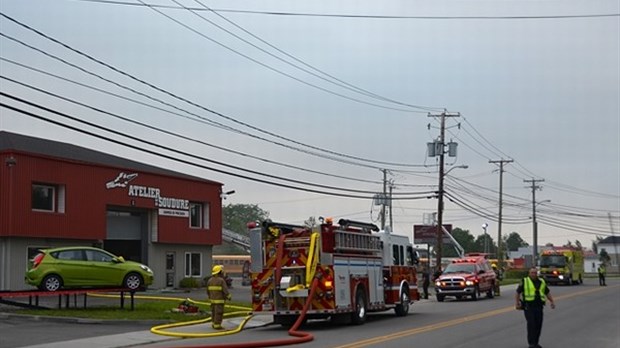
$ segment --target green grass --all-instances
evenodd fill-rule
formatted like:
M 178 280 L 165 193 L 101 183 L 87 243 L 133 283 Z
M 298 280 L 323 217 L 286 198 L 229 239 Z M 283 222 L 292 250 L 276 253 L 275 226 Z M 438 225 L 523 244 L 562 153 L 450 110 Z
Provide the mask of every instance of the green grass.
M 166 322 L 179 322 L 195 320 L 210 316 L 210 307 L 206 305 L 198 304 L 201 313 L 195 314 L 174 313 L 172 309 L 177 308 L 181 301 L 177 299 L 175 300 L 149 300 L 136 298 L 134 310 L 130 310 L 130 302 L 126 300 L 124 309 L 121 309 L 117 300 L 112 300 L 109 305 L 100 305 L 98 306 L 90 305 L 86 308 L 79 307 L 75 308 L 51 309 L 21 309 L 14 312 L 20 314 L 59 317 L 71 317 L 91 319 L 112 320 L 150 320 Z M 518 283 L 521 279 L 513 278 L 506 278 L 501 281 L 501 285 L 505 285 Z M 238 307 L 250 307 L 249 303 L 236 302 L 231 304 Z M 242 309 L 236 308 L 226 307 L 226 312 L 236 312 Z
M 176 313 L 171 310 L 177 307 L 181 301 L 168 301 L 136 299 L 135 302 L 134 310 L 130 310 L 130 303 L 125 302 L 125 308 L 121 309 L 118 303 L 115 305 L 95 306 L 84 308 L 46 309 L 21 309 L 14 312 L 19 314 L 61 317 L 71 317 L 92 319 L 115 320 L 150 320 L 168 322 L 178 322 L 195 320 L 203 318 L 210 317 L 210 307 L 205 305 L 199 305 L 200 313 L 194 314 Z M 227 307 L 224 312 L 233 312 L 240 311 L 240 309 Z M 232 303 L 236 306 L 249 307 L 248 303 Z

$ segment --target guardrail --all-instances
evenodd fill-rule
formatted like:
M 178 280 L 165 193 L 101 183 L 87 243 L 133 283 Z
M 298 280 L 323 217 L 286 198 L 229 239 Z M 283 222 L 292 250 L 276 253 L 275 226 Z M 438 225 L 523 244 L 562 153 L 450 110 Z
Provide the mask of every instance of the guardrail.
M 6 291 L 0 291 L 0 303 L 25 308 L 50 309 L 39 305 L 39 297 L 47 297 L 58 296 L 58 309 L 62 309 L 63 296 L 65 300 L 65 308 L 70 308 L 71 297 L 73 294 L 73 303 L 75 308 L 77 308 L 77 299 L 78 295 L 83 295 L 83 307 L 86 308 L 87 304 L 87 297 L 88 293 L 115 292 L 120 292 L 120 309 L 124 308 L 125 300 L 125 294 L 129 292 L 131 310 L 134 310 L 134 295 L 137 290 L 133 290 L 125 288 L 91 288 L 87 289 L 69 289 L 50 292 L 46 291 L 34 290 Z M 28 298 L 28 303 L 24 303 L 11 300 L 7 300 L 7 298 L 15 299 L 16 298 Z

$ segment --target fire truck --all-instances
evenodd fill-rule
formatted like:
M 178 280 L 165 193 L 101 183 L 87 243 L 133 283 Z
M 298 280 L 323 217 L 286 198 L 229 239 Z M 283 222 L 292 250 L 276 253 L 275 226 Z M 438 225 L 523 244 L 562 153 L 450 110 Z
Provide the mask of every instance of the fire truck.
M 406 316 L 413 301 L 419 299 L 415 264 L 419 261 L 407 237 L 381 231 L 373 224 L 341 219 L 336 225 L 329 217 L 314 228 L 278 223 L 268 220 L 259 224 L 249 224 L 250 232 L 252 309 L 254 313 L 273 315 L 275 323 L 291 327 L 303 312 L 305 319 L 328 319 L 338 323 L 362 324 L 366 321 L 367 313 L 394 309 L 397 316 Z
M 583 284 L 584 264 L 584 256 L 583 251 L 579 248 L 564 247 L 562 248 L 555 248 L 542 251 L 540 258 L 540 275 L 544 278 L 547 283 L 552 284 L 563 283 L 567 285 L 578 284 Z

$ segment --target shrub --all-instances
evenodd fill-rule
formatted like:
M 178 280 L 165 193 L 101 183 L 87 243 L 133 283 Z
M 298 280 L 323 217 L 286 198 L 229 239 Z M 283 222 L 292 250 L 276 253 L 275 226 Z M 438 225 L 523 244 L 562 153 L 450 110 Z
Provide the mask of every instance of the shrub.
M 504 278 L 518 279 L 522 279 L 528 275 L 528 269 L 511 269 L 507 271 L 506 271 L 504 275 Z
M 183 278 L 180 282 L 180 288 L 197 288 L 201 287 L 201 283 L 200 279 L 194 278 L 188 277 L 190 278 Z

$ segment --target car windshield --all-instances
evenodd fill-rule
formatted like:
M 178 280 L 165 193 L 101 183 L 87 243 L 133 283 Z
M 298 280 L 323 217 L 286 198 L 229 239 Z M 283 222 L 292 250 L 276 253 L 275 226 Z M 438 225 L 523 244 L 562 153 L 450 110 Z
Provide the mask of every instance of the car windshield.
M 566 264 L 566 260 L 565 256 L 561 255 L 543 255 L 541 256 L 540 265 L 542 267 L 547 267 L 551 266 L 560 267 L 564 267 Z
M 453 263 L 448 265 L 443 273 L 443 274 L 456 273 L 473 273 L 475 272 L 475 268 L 473 264 L 465 264 Z

